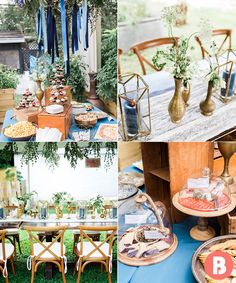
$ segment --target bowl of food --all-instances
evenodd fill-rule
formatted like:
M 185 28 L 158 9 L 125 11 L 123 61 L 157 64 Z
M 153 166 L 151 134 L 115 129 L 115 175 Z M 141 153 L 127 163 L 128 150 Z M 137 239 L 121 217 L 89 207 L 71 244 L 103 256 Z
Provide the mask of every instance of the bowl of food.
M 36 126 L 35 126 L 31 123 L 27 121 L 22 121 L 12 125 L 11 125 L 3 129 L 3 135 L 13 141 L 29 141 L 32 137 L 36 135 Z
M 77 125 L 81 128 L 85 128 L 86 129 L 94 127 L 97 123 L 97 119 L 98 120 L 96 115 L 92 113 L 83 113 L 75 115 L 74 119 L 76 124 Z

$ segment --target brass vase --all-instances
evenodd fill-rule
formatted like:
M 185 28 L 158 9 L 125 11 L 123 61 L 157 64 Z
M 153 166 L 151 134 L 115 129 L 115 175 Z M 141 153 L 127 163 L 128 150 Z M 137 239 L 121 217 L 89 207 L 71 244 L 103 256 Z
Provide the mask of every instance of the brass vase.
M 211 116 L 213 113 L 215 109 L 215 102 L 210 98 L 212 97 L 213 85 L 212 81 L 209 81 L 208 86 L 207 95 L 206 99 L 201 102 L 200 105 L 201 113 L 206 116 Z
M 184 101 L 187 107 L 188 105 L 189 107 L 189 103 L 188 103 L 190 96 L 190 85 L 188 82 L 187 85 L 183 87 L 182 92 L 182 96 Z
M 61 207 L 57 206 L 55 208 L 56 215 L 56 219 L 61 219 L 63 216 L 63 212 Z
M 229 163 L 231 158 L 236 151 L 236 142 L 224 141 L 219 141 L 218 144 L 219 151 L 220 151 L 224 159 L 224 167 L 221 177 L 228 185 L 230 185 L 234 183 L 233 177 L 230 175 L 229 170 Z
M 44 96 L 44 92 L 41 87 L 42 81 L 43 80 L 37 79 L 36 81 L 37 85 L 36 96 L 39 102 L 39 106 L 38 110 L 41 111 L 43 110 L 42 104 L 42 100 Z
M 185 113 L 186 109 L 186 105 L 183 98 L 181 93 L 181 89 L 182 79 L 176 79 L 175 77 L 175 91 L 174 95 L 169 104 L 168 109 L 169 114 L 172 122 L 175 123 L 180 123 Z

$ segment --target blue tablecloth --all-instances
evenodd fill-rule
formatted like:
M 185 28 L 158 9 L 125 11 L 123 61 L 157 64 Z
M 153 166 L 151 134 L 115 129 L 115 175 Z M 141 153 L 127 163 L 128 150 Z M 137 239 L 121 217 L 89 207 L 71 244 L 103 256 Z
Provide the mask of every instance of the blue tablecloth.
M 143 267 L 135 267 L 126 265 L 120 262 L 118 264 L 119 283 L 197 283 L 192 274 L 191 265 L 192 256 L 197 248 L 202 244 L 202 242 L 196 241 L 190 237 L 189 232 L 192 227 L 197 224 L 197 217 L 187 217 L 183 222 L 173 225 L 173 230 L 176 235 L 178 239 L 178 246 L 175 252 L 169 257 L 165 260 L 157 264 L 152 265 Z M 217 235 L 219 235 L 220 229 L 216 219 L 209 219 L 209 222 L 216 230 Z M 124 169 L 123 171 L 136 172 L 143 172 L 133 166 Z
M 110 122 L 108 118 L 104 118 L 106 119 L 99 120 L 95 127 L 91 129 L 90 128 L 90 133 L 91 137 L 90 140 L 93 141 L 99 141 L 94 139 L 96 133 L 98 129 L 101 124 L 115 124 L 118 122 L 115 120 L 111 120 Z M 3 129 L 8 126 L 16 123 L 17 122 L 13 117 L 13 110 L 11 109 L 9 109 L 6 113 L 2 128 Z M 75 125 L 74 118 L 74 114 L 72 114 L 72 123 L 67 140 L 73 140 L 72 133 L 81 131 L 81 129 L 77 126 Z M 0 137 L 0 142 L 7 142 L 11 140 L 7 138 L 6 138 L 1 132 Z M 101 112 L 101 110 L 95 107 L 93 111 L 100 112 Z

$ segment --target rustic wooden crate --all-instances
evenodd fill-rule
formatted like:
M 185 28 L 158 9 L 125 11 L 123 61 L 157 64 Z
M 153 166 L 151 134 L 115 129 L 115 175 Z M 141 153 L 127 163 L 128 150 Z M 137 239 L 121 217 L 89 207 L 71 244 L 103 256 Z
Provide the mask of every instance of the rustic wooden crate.
M 7 110 L 14 107 L 15 105 L 15 89 L 0 89 L 0 122 L 1 124 L 4 120 L 5 114 Z
M 59 114 L 48 114 L 45 110 L 41 112 L 38 116 L 38 124 L 39 128 L 43 128 L 47 127 L 52 128 L 57 128 L 62 134 L 62 140 L 65 140 L 67 137 L 68 136 L 71 125 L 72 119 L 72 107 L 70 104 L 66 104 L 65 106 L 64 104 L 64 112 Z
M 236 234 L 236 209 L 231 212 L 219 218 L 219 222 L 221 227 L 222 234 Z
M 47 106 L 52 104 L 54 103 L 50 102 L 51 93 L 49 92 L 51 92 L 51 88 L 49 87 L 50 88 L 46 88 L 45 93 L 45 105 Z M 64 89 L 65 90 L 67 94 L 68 100 L 68 101 L 66 102 L 71 103 L 72 99 L 71 87 L 69 86 L 65 86 Z M 59 96 L 59 98 L 64 98 L 61 96 Z

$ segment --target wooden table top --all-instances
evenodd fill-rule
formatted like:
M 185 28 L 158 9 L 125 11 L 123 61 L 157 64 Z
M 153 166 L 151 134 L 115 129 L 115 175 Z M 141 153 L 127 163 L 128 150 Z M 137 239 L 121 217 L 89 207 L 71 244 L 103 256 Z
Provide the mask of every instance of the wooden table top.
M 170 101 L 174 94 L 174 90 L 168 91 L 160 95 L 154 96 L 150 98 L 151 112 L 151 128 L 152 126 L 151 134 L 143 140 L 154 141 L 166 141 L 164 142 L 173 141 L 207 141 L 236 126 L 235 110 L 236 108 L 236 101 L 235 96 L 231 101 L 226 104 L 219 99 L 216 94 L 212 98 L 216 104 L 216 108 L 212 116 L 205 116 L 201 114 L 199 105 L 202 100 L 205 99 L 207 92 L 207 83 L 196 83 L 191 87 L 191 96 L 189 101 L 189 105 L 186 109 L 186 112 L 181 122 L 177 124 L 172 123 L 168 111 L 168 106 Z

